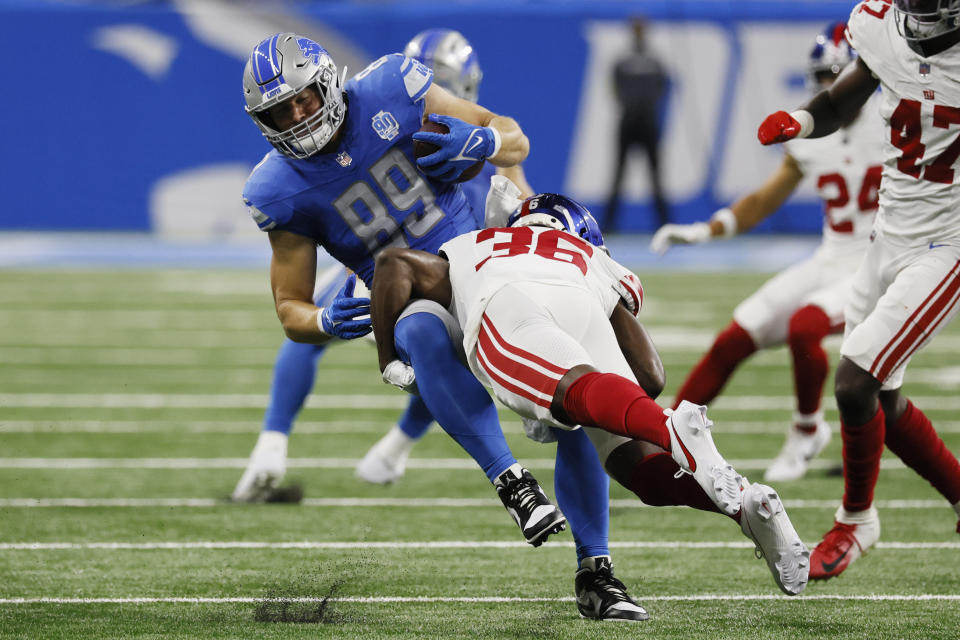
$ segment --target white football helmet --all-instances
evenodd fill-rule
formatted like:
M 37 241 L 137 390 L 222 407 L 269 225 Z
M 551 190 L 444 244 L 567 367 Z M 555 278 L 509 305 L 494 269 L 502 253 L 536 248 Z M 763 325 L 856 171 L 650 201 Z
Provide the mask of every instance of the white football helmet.
M 430 29 L 417 34 L 405 47 L 403 53 L 407 57 L 414 58 L 433 70 L 436 83 L 456 96 L 477 103 L 479 85 L 482 75 L 477 55 L 470 44 L 463 35 L 456 31 L 448 29 Z
M 894 7 L 897 26 L 901 36 L 909 42 L 923 42 L 955 30 L 960 26 L 960 0 L 895 0 Z
M 284 155 L 299 159 L 307 158 L 321 150 L 332 138 L 344 120 L 346 109 L 342 89 L 343 80 L 328 52 L 317 43 L 305 37 L 290 33 L 280 33 L 263 40 L 254 49 L 244 69 L 243 83 L 247 112 L 270 143 Z M 315 88 L 319 94 L 321 105 L 317 112 L 301 122 L 284 130 L 279 130 L 268 113 L 271 108 L 309 88 Z

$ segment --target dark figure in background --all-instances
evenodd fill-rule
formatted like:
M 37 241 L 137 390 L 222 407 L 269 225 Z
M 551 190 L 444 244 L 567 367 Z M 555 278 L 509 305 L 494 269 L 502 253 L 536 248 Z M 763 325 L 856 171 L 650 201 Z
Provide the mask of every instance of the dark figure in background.
M 669 222 L 668 206 L 660 180 L 658 147 L 662 112 L 662 103 L 667 91 L 669 79 L 662 65 L 647 48 L 645 35 L 646 21 L 636 17 L 632 22 L 634 37 L 634 49 L 616 64 L 613 76 L 616 95 L 621 111 L 619 126 L 616 166 L 604 220 L 604 231 L 615 231 L 617 227 L 622 181 L 628 151 L 635 146 L 639 146 L 647 156 L 653 197 L 653 203 L 658 219 L 655 224 L 662 225 Z

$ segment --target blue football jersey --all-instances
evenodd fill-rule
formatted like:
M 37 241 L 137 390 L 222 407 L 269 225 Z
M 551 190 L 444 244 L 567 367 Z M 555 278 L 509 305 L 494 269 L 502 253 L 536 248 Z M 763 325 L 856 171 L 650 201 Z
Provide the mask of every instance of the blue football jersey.
M 394 53 L 374 62 L 344 85 L 347 112 L 338 147 L 332 152 L 297 161 L 272 150 L 251 173 L 244 187 L 243 198 L 261 231 L 284 230 L 312 238 L 334 258 L 358 274 L 367 286 L 371 286 L 376 253 L 388 246 L 408 247 L 435 253 L 446 240 L 479 227 L 460 185 L 433 181 L 416 169 L 412 135 L 421 128 L 424 111 L 424 95 L 432 83 L 432 72 L 419 62 Z
M 496 167 L 490 163 L 486 162 L 477 176 L 466 182 L 460 183 L 469 204 L 472 210 L 477 228 L 483 228 L 485 224 L 485 201 L 490 188 L 490 179 L 496 172 Z

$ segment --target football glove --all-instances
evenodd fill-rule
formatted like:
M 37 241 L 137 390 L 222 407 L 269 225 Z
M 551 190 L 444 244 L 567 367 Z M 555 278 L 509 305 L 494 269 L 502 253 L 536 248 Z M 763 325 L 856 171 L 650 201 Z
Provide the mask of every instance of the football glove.
M 414 370 L 411 366 L 399 360 L 393 360 L 387 364 L 383 371 L 382 376 L 383 381 L 410 393 L 417 394 L 416 378 Z
M 431 113 L 429 117 L 430 121 L 448 126 L 448 133 L 443 134 L 423 131 L 419 131 L 413 134 L 413 139 L 433 144 L 440 147 L 435 153 L 417 159 L 417 165 L 425 174 L 440 181 L 449 182 L 455 181 L 464 170 L 494 154 L 497 145 L 496 136 L 492 128 L 474 125 L 450 116 Z
M 506 227 L 509 216 L 524 202 L 520 190 L 509 178 L 499 175 L 494 175 L 490 177 L 491 184 L 485 203 L 485 227 L 489 228 L 498 227 Z
M 653 253 L 662 256 L 675 244 L 700 244 L 711 240 L 711 231 L 709 223 L 703 222 L 689 224 L 666 224 L 656 231 L 650 243 L 650 249 Z
M 785 142 L 799 135 L 801 130 L 801 123 L 795 119 L 792 115 L 784 111 L 778 111 L 766 117 L 758 129 L 758 138 L 762 145 L 767 145 Z
M 366 297 L 353 297 L 354 290 L 356 283 L 356 274 L 351 272 L 345 283 L 329 306 L 322 308 L 318 314 L 319 326 L 322 331 L 328 335 L 347 340 L 365 336 L 373 330 L 369 315 L 370 311 L 370 299 Z

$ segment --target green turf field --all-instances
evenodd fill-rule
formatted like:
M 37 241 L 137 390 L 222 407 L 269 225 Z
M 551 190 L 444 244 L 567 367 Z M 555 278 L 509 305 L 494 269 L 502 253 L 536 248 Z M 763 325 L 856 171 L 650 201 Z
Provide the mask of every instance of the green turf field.
M 332 349 L 321 364 L 316 391 L 291 440 L 289 478 L 306 487 L 303 505 L 230 505 L 224 501 L 238 478 L 259 430 L 275 351 L 283 336 L 274 314 L 265 272 L 120 270 L 112 271 L 0 271 L 0 638 L 532 638 L 918 638 L 960 638 L 960 537 L 955 533 L 956 517 L 939 493 L 887 456 L 876 493 L 883 527 L 880 545 L 838 579 L 810 586 L 800 598 L 784 598 L 736 524 L 721 516 L 680 508 L 649 509 L 618 486 L 612 491 L 611 537 L 617 574 L 652 615 L 648 623 L 625 625 L 580 620 L 573 602 L 574 551 L 567 531 L 537 550 L 526 546 L 484 477 L 448 437 L 436 428 L 417 446 L 403 481 L 387 488 L 363 485 L 351 476 L 356 459 L 389 427 L 406 400 L 400 392 L 379 382 L 372 346 L 357 343 Z M 670 396 L 738 302 L 762 281 L 760 274 L 644 276 L 646 300 L 642 316 L 662 352 Z M 712 411 L 718 448 L 742 472 L 756 480 L 779 448 L 793 408 L 786 352 L 761 353 L 742 369 Z M 911 363 L 906 390 L 929 415 L 953 451 L 960 454 L 960 329 L 955 323 Z M 811 546 L 829 526 L 842 491 L 838 434 L 806 480 L 778 485 L 797 530 Z M 554 447 L 525 440 L 515 417 L 502 413 L 513 450 L 549 490 Z M 827 398 L 827 417 L 837 426 L 833 398 Z

